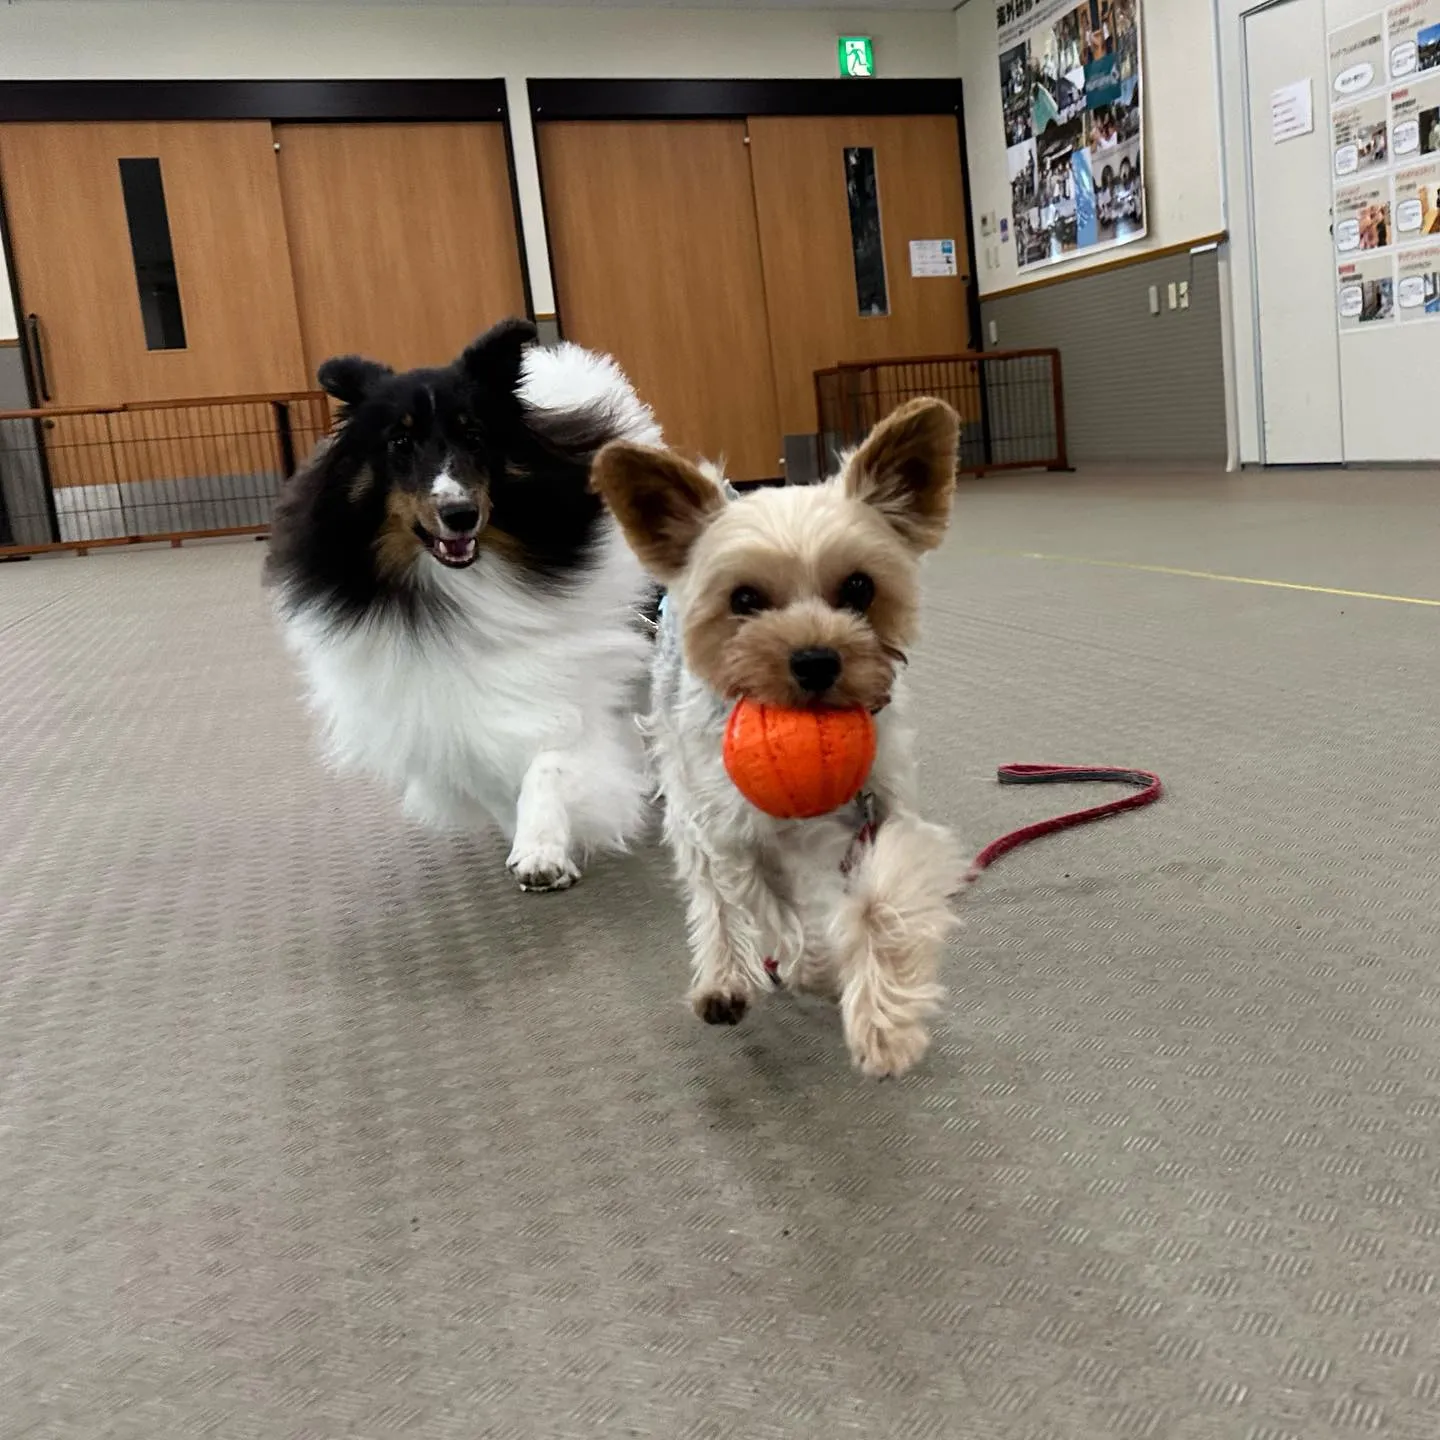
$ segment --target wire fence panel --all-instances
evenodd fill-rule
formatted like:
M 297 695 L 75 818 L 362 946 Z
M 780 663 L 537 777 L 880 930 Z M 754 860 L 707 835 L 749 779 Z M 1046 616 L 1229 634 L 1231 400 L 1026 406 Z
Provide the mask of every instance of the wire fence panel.
M 0 557 L 60 548 L 84 551 L 93 547 L 266 531 L 281 483 L 330 431 L 332 404 L 321 391 L 118 406 L 0 412 Z M 908 399 L 928 395 L 946 399 L 961 416 L 960 469 L 969 473 L 1018 468 L 1068 469 L 1060 356 L 1056 350 L 1032 350 L 874 361 L 836 366 L 815 373 L 822 459 L 826 472 L 882 418 Z
M 83 550 L 96 546 L 266 531 L 280 485 L 331 428 L 330 401 L 322 392 L 125 405 L 115 408 L 0 412 L 0 556 L 58 548 Z
M 844 451 L 860 443 L 871 428 L 899 405 L 919 396 L 935 396 L 952 404 L 961 419 L 960 471 L 980 475 L 992 470 L 1027 468 L 1069 469 L 1065 427 L 1061 362 L 1057 350 L 1003 351 L 846 364 L 815 372 L 816 396 L 825 473 L 832 473 Z

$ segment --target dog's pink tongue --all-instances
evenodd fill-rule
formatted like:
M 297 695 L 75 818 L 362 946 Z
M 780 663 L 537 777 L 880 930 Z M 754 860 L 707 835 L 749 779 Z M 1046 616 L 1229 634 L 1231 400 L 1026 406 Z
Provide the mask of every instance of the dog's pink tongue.
M 449 558 L 458 559 L 464 559 L 468 555 L 472 542 L 471 537 L 463 537 L 459 538 L 445 538 L 440 541 L 441 548 Z

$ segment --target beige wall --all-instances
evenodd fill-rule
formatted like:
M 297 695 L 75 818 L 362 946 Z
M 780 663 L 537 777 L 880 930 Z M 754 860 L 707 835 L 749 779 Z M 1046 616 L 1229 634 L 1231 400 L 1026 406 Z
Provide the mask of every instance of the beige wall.
M 535 306 L 542 312 L 554 309 L 525 86 L 526 77 L 836 77 L 835 44 L 840 33 L 874 36 L 877 70 L 886 79 L 955 75 L 954 17 L 941 12 L 645 9 L 364 3 L 268 3 L 264 0 L 143 0 L 26 0 L 0 9 L 0 79 L 435 78 L 506 78 L 511 110 L 519 190 Z M 0 301 L 0 336 L 15 335 L 6 288 Z

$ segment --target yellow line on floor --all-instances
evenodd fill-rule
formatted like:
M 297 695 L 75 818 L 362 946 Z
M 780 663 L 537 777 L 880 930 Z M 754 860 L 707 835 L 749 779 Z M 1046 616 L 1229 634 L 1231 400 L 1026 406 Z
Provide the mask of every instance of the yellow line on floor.
M 1018 552 L 1019 558 L 1034 560 L 1121 569 L 1139 572 L 1325 595 L 1353 599 L 1379 601 L 1435 608 L 1440 608 L 1440 599 L 1405 596 L 1218 573 L 1173 567 L 1036 552 Z

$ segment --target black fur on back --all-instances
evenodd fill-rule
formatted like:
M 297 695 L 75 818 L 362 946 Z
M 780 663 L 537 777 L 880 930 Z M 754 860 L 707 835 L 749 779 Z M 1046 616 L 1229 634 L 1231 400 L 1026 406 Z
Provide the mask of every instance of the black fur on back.
M 395 373 L 385 365 L 351 356 L 328 360 L 319 370 L 320 385 L 341 404 L 335 429 L 282 489 L 273 518 L 265 580 L 277 588 L 286 612 L 318 611 L 334 624 L 351 625 L 390 615 L 418 627 L 444 623 L 448 613 L 438 588 L 418 585 L 411 574 L 386 575 L 375 548 L 387 522 L 387 497 L 396 487 L 418 488 L 443 465 L 461 470 L 489 491 L 490 512 L 476 569 L 496 564 L 495 545 L 539 587 L 562 591 L 577 582 L 593 559 L 600 532 L 601 500 L 588 489 L 589 465 L 596 451 L 619 433 L 616 417 L 605 404 L 564 412 L 530 410 L 518 397 L 525 348 L 537 334 L 529 321 L 511 319 L 493 327 L 448 367 Z M 410 459 L 397 462 L 394 449 L 402 429 Z M 422 553 L 415 568 L 436 562 Z

